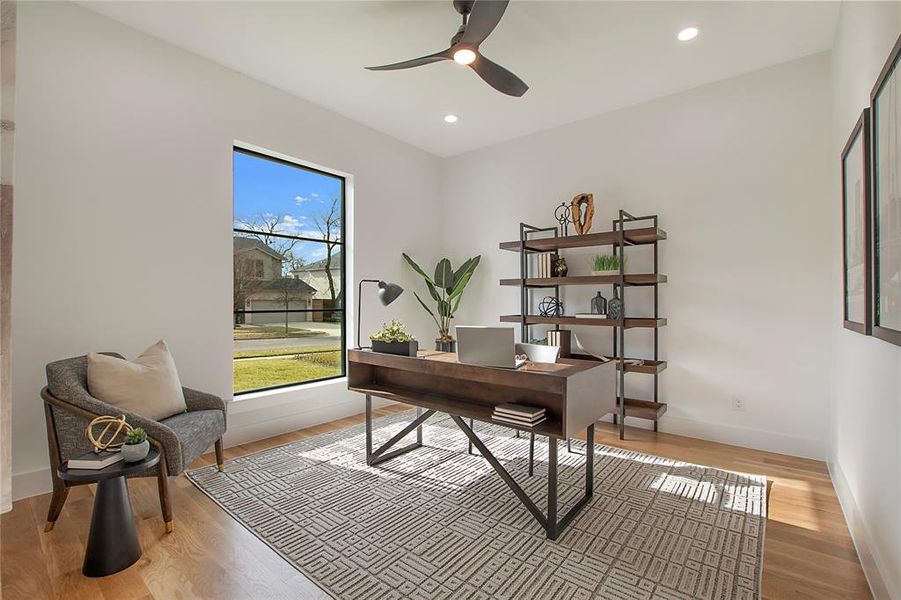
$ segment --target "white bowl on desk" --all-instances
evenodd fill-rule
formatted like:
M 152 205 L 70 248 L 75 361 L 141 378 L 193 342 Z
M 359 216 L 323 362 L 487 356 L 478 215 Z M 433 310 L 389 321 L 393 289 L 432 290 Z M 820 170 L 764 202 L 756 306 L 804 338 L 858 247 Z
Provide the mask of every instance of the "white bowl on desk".
M 551 346 L 539 344 L 523 343 L 517 343 L 515 346 L 515 353 L 518 355 L 526 355 L 531 363 L 556 363 L 560 353 L 560 346 Z

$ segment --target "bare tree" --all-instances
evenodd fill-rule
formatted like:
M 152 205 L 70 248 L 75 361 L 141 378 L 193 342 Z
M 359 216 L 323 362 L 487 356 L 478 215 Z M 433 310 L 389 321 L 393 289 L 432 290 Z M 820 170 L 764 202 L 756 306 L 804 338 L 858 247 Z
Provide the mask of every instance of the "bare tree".
M 327 254 L 325 258 L 325 271 L 329 286 L 329 291 L 333 308 L 337 295 L 334 279 L 331 270 L 333 249 L 340 244 L 341 222 L 341 208 L 339 198 L 333 198 L 328 213 L 319 214 L 314 218 L 314 222 L 327 246 Z
M 243 323 L 243 313 L 236 312 L 245 310 L 247 300 L 263 288 L 263 279 L 256 270 L 259 262 L 242 255 L 235 253 L 233 263 L 233 297 L 235 326 Z
M 286 337 L 289 332 L 289 312 L 291 302 L 300 301 L 305 299 L 302 290 L 304 283 L 298 279 L 287 277 L 280 277 L 272 282 L 272 287 L 279 292 L 279 299 L 284 303 L 285 311 L 285 331 Z
M 283 273 L 290 272 L 290 269 L 302 266 L 303 260 L 294 256 L 293 251 L 296 245 L 300 240 L 280 236 L 291 234 L 286 230 L 288 215 L 280 216 L 269 213 L 260 213 L 247 217 L 235 217 L 236 229 L 244 230 L 238 234 L 248 237 L 258 239 L 274 251 L 283 256 Z

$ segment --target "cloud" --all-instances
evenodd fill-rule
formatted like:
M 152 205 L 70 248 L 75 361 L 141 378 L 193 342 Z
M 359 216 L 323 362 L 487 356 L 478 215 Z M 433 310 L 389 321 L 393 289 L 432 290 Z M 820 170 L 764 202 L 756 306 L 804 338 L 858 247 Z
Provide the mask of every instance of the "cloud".
M 291 233 L 295 234 L 300 230 L 301 224 L 298 219 L 288 214 L 285 214 L 276 228 L 276 232 L 281 233 Z
M 311 198 L 302 196 L 298 194 L 295 198 L 296 203 L 299 205 L 303 203 L 311 201 Z M 317 196 L 314 194 L 312 194 L 312 196 Z
M 311 193 L 310 196 L 314 198 L 318 198 L 320 196 L 316 193 Z

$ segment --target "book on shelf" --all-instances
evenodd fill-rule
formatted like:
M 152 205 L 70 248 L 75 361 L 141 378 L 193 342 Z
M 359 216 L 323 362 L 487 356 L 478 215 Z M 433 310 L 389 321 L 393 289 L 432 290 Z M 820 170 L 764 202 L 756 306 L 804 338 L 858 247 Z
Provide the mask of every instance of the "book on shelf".
M 124 460 L 120 452 L 101 451 L 99 454 L 92 451 L 75 458 L 67 460 L 67 469 L 90 470 L 100 470 Z
M 609 317 L 605 314 L 587 313 L 575 313 L 574 318 L 601 319 L 606 319 Z
M 496 414 L 491 418 L 495 421 L 506 424 L 518 425 L 524 427 L 533 427 L 545 421 L 546 417 L 543 416 L 539 419 L 535 421 L 523 420 L 515 418 L 511 418 L 497 414 Z
M 506 424 L 511 424 L 526 427 L 533 427 L 545 421 L 546 419 L 546 409 L 540 407 L 536 407 L 513 403 L 505 403 L 495 407 L 492 418 L 495 421 Z
M 546 412 L 545 408 L 531 406 L 514 403 L 505 403 L 495 406 L 494 410 L 495 414 L 501 413 L 505 413 L 511 416 L 529 419 L 537 418 L 543 416 Z
M 556 254 L 552 252 L 545 252 L 537 254 L 537 278 L 549 278 L 554 277 L 554 264 L 557 258 Z

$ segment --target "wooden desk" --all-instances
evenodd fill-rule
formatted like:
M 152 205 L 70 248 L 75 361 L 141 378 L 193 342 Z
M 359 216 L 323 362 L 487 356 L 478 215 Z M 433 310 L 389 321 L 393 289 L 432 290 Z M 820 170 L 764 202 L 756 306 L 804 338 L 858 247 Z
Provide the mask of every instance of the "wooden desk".
M 606 414 L 616 410 L 615 383 L 615 364 L 562 358 L 557 364 L 529 364 L 517 370 L 485 367 L 461 364 L 454 353 L 422 352 L 415 358 L 355 350 L 349 350 L 348 389 L 365 394 L 366 400 L 367 465 L 375 465 L 422 446 L 422 423 L 436 412 L 447 413 L 545 529 L 550 539 L 555 539 L 591 498 L 593 487 L 593 461 L 586 461 L 586 485 L 584 497 L 561 519 L 557 521 L 557 442 L 587 430 L 588 456 L 593 456 L 593 434 L 595 422 Z M 464 419 L 479 420 L 548 437 L 548 510 L 545 516 L 491 453 Z M 372 417 L 371 400 L 375 396 L 417 406 L 417 418 L 379 448 L 372 448 Z M 546 408 L 547 420 L 533 428 L 492 421 L 494 407 L 507 401 Z M 417 442 L 389 451 L 397 442 L 416 430 Z

